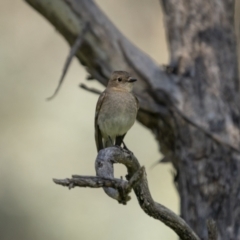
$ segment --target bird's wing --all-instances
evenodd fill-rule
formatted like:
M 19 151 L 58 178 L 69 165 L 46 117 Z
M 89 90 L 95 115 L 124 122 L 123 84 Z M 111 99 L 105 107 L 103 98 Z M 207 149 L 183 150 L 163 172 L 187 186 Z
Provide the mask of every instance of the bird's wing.
M 104 92 L 102 92 L 99 98 L 96 106 L 95 115 L 95 140 L 98 153 L 101 149 L 103 149 L 103 144 L 101 131 L 100 131 L 98 123 L 98 116 L 103 102 L 106 94 L 105 90 Z

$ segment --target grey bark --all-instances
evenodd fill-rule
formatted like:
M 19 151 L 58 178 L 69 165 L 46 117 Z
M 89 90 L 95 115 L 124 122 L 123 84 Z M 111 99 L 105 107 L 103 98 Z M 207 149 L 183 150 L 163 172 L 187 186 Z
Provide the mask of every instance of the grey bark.
M 138 199 L 139 204 L 146 214 L 162 222 L 175 231 L 181 239 L 186 240 L 200 240 L 200 239 L 184 220 L 178 216 L 173 212 L 164 206 L 154 201 L 149 190 L 145 168 L 141 167 L 136 157 L 131 152 L 115 147 L 111 147 L 100 150 L 95 161 L 95 166 L 97 177 L 73 175 L 71 179 L 54 179 L 54 183 L 71 188 L 76 186 L 81 187 L 89 187 L 94 188 L 99 187 L 103 187 L 106 193 L 111 197 L 115 199 L 120 203 L 125 204 L 130 200 L 129 193 L 133 189 Z M 128 173 L 126 177 L 128 181 L 118 179 L 114 178 L 113 163 L 120 163 L 126 166 Z M 208 226 L 209 240 L 215 240 L 217 239 L 212 232 L 214 233 L 214 222 Z
M 178 173 L 176 179 L 181 201 L 181 215 L 201 238 L 206 239 L 207 235 L 206 221 L 211 218 L 217 221 L 218 239 L 240 239 L 240 209 L 239 205 L 240 195 L 240 144 L 239 81 L 237 65 L 237 51 L 234 28 L 234 0 L 161 0 L 164 13 L 166 30 L 168 38 L 171 61 L 169 67 L 164 69 L 157 65 L 152 59 L 137 48 L 123 36 L 101 11 L 92 0 L 25 0 L 49 20 L 72 46 L 75 40 L 85 23 L 89 22 L 89 30 L 85 35 L 81 46 L 76 55 L 79 60 L 93 77 L 105 85 L 110 74 L 113 70 L 120 69 L 129 71 L 140 80 L 134 91 L 140 102 L 140 110 L 138 116 L 138 120 L 151 130 L 155 135 L 161 150 L 165 157 L 171 160 Z

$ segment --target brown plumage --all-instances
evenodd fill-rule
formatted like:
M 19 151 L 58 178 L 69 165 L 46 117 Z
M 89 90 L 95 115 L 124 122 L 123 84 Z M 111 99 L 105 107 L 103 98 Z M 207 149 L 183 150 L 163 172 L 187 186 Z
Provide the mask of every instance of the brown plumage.
M 139 108 L 137 99 L 132 93 L 133 83 L 137 80 L 130 76 L 128 72 L 122 71 L 114 71 L 111 76 L 106 89 L 100 96 L 97 103 L 95 117 L 95 139 L 98 152 L 99 151 L 104 148 L 114 145 L 121 145 L 124 137 L 129 129 L 131 128 L 135 121 L 138 109 Z

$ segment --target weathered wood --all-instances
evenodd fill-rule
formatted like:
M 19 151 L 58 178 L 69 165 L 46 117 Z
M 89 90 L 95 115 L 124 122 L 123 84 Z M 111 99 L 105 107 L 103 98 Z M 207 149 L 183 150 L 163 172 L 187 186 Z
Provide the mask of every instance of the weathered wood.
M 239 82 L 237 66 L 237 52 L 234 31 L 234 0 L 182 0 L 178 1 L 170 0 L 162 0 L 165 16 L 165 20 L 171 55 L 171 63 L 175 74 L 179 76 L 179 84 L 184 100 L 181 110 L 190 114 L 197 122 L 201 122 L 210 130 L 238 147 L 240 143 L 240 137 L 239 126 L 240 122 L 239 107 Z M 175 144 L 176 148 L 175 155 L 179 173 L 178 183 L 181 200 L 181 211 L 183 218 L 187 220 L 200 236 L 206 237 L 207 233 L 204 228 L 207 218 L 212 218 L 216 220 L 219 233 L 219 239 L 240 239 L 240 212 L 239 201 L 240 167 L 239 154 L 221 145 L 217 144 L 205 136 L 197 129 L 182 121 L 176 115 L 176 139 Z
M 216 221 L 218 232 L 218 239 L 240 239 L 240 208 L 239 204 L 240 188 L 240 148 L 239 79 L 237 65 L 237 53 L 234 29 L 234 0 L 161 0 L 165 17 L 165 23 L 170 49 L 171 61 L 166 73 L 148 56 L 139 50 L 123 36 L 101 11 L 92 0 L 25 0 L 30 4 L 50 21 L 72 46 L 84 23 L 89 22 L 89 31 L 85 34 L 81 47 L 77 53 L 77 57 L 91 75 L 105 85 L 111 72 L 118 69 L 127 70 L 140 80 L 134 90 L 140 101 L 140 110 L 137 119 L 153 131 L 160 146 L 161 152 L 171 160 L 178 172 L 176 179 L 181 200 L 181 213 L 184 218 L 201 238 L 207 239 L 207 231 L 206 222 L 210 217 Z
M 95 162 L 95 168 L 98 177 L 74 175 L 71 179 L 66 179 L 60 180 L 54 179 L 54 182 L 60 185 L 72 188 L 76 186 L 81 187 L 90 187 L 94 188 L 99 187 L 103 187 L 105 192 L 111 197 L 115 199 L 120 203 L 126 204 L 130 198 L 128 195 L 132 188 L 133 189 L 140 205 L 146 214 L 156 219 L 161 221 L 169 227 L 183 240 L 200 240 L 200 239 L 184 220 L 169 209 L 159 203 L 155 202 L 152 197 L 149 188 L 145 168 L 140 166 L 140 164 L 137 159 L 132 153 L 118 147 L 111 147 L 100 150 Z M 128 173 L 127 178 L 129 182 L 114 178 L 113 163 L 120 163 L 126 166 Z

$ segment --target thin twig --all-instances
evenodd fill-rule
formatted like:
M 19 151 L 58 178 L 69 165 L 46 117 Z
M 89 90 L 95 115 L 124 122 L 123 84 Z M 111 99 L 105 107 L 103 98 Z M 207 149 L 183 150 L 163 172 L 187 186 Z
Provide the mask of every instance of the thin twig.
M 82 83 L 78 86 L 81 88 L 87 91 L 100 95 L 101 93 L 101 91 L 97 89 L 93 88 L 90 88 L 86 85 Z
M 65 186 L 71 189 L 77 186 L 80 187 L 101 188 L 113 188 L 117 190 L 118 192 L 118 202 L 123 204 L 125 205 L 130 199 L 131 198 L 127 195 L 130 193 L 134 186 L 136 186 L 143 176 L 145 172 L 145 168 L 141 167 L 132 177 L 129 181 L 126 181 L 121 179 L 111 178 L 97 177 L 93 176 L 89 176 L 73 175 L 71 179 L 53 179 L 54 183 L 59 184 L 57 185 Z
M 59 91 L 64 80 L 66 74 L 74 56 L 75 56 L 83 41 L 85 35 L 89 27 L 89 26 L 88 22 L 86 22 L 83 27 L 82 30 L 77 37 L 76 41 L 74 43 L 71 48 L 68 56 L 65 62 L 61 77 L 59 81 L 58 85 L 53 94 L 53 95 L 47 98 L 48 101 L 53 99 L 57 94 Z
M 76 187 L 82 187 L 97 188 L 108 187 L 112 187 L 117 189 L 121 187 L 127 188 L 128 186 L 128 182 L 120 179 L 112 179 L 99 177 L 93 176 L 79 176 L 75 175 L 71 177 L 73 178 L 67 179 L 53 179 L 54 183 L 64 186 L 71 188 L 69 189 Z

